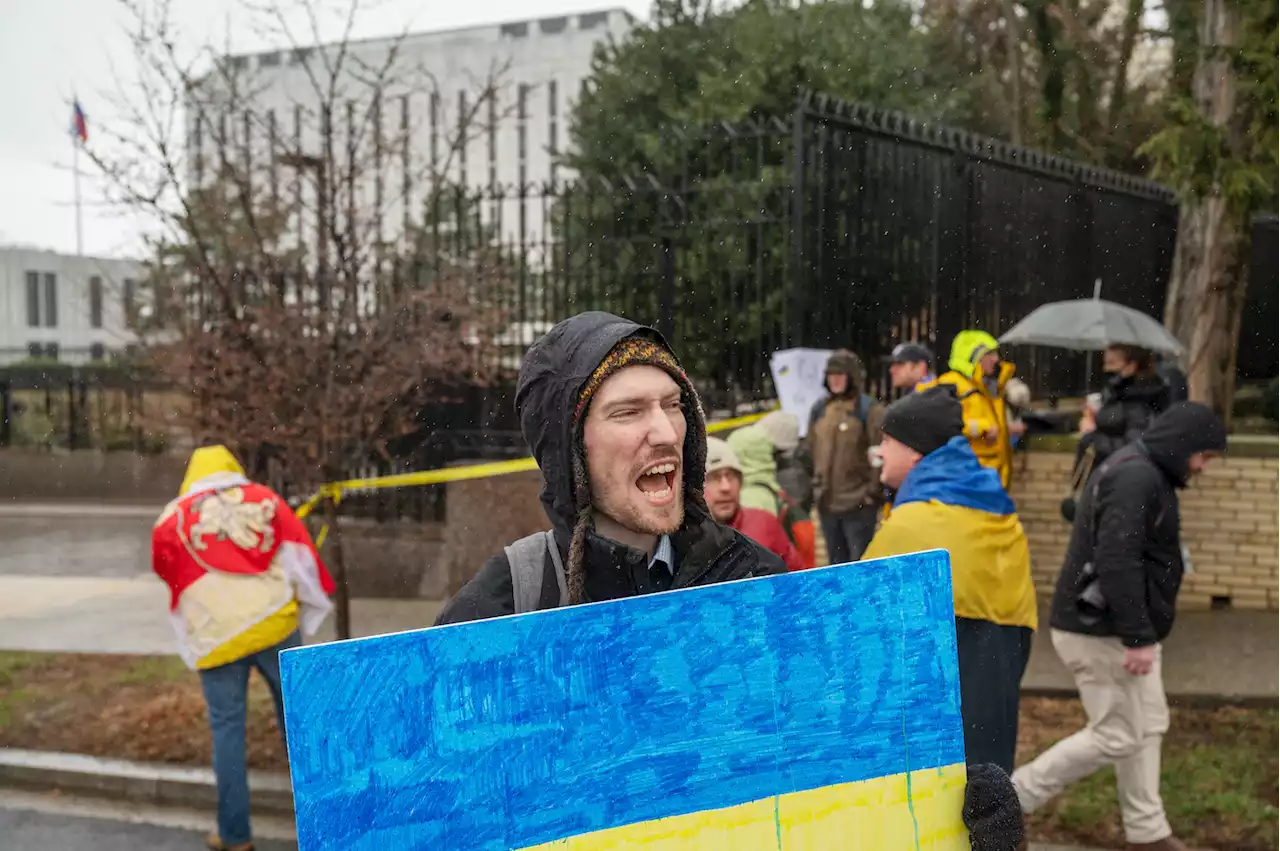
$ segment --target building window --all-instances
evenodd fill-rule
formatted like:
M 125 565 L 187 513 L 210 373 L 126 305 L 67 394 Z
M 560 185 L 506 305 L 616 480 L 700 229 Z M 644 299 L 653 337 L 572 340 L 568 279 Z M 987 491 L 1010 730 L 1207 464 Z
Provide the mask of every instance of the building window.
M 278 51 L 260 55 L 258 64 L 260 68 L 275 67 L 280 66 L 280 55 Z
M 528 32 L 528 22 L 515 22 L 501 25 L 500 32 L 501 36 L 505 38 L 522 38 L 527 36 Z
M 580 15 L 578 19 L 580 29 L 585 30 L 595 28 L 607 22 L 608 12 L 593 12 Z
M 44 277 L 44 284 L 45 288 L 44 297 L 44 326 L 51 328 L 56 327 L 58 323 L 57 296 L 57 274 L 45 272 Z
M 549 35 L 558 34 L 565 31 L 568 25 L 568 17 L 560 16 L 562 17 L 548 18 L 539 21 L 539 26 L 541 33 Z
M 312 48 L 297 48 L 293 50 L 290 59 L 290 63 L 294 65 L 304 64 L 307 60 L 312 52 Z
M 59 347 L 57 343 L 45 343 L 33 342 L 28 344 L 28 356 L 32 359 L 38 360 L 45 359 L 57 361 L 59 354 Z
M 40 327 L 40 305 L 41 301 L 40 288 L 40 276 L 38 272 L 32 271 L 26 271 L 26 295 L 27 323 L 28 327 L 36 328 Z
M 136 322 L 136 282 L 130 278 L 123 279 L 123 305 L 125 322 L 127 327 L 133 328 Z
M 93 343 L 90 348 L 90 358 L 92 361 L 99 362 L 105 360 L 105 346 L 101 343 Z
M 89 304 L 90 324 L 91 328 L 100 329 L 103 325 L 103 284 L 101 276 L 91 276 L 89 280 Z

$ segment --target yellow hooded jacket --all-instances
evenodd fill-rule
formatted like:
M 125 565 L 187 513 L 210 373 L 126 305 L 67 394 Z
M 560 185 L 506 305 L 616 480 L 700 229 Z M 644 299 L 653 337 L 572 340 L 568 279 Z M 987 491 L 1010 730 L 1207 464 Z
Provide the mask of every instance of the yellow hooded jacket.
M 950 386 L 961 403 L 965 422 L 965 434 L 980 464 L 998 471 L 1002 485 L 1008 490 L 1011 482 L 1012 466 L 1012 446 L 1004 397 L 1005 386 L 1016 370 L 1012 364 L 1000 362 L 997 373 L 995 394 L 991 393 L 984 382 L 979 361 L 988 352 L 998 349 L 998 341 L 990 334 L 976 329 L 959 332 L 953 342 L 947 372 L 933 380 L 919 385 L 916 390 L 923 390 L 933 386 Z M 984 435 L 993 427 L 998 431 L 995 440 L 988 440 Z

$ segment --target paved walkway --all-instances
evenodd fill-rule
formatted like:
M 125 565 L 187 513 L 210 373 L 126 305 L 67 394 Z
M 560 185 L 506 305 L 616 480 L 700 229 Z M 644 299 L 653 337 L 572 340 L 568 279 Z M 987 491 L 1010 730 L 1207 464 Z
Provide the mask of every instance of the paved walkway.
M 141 654 L 172 654 L 175 643 L 168 618 L 168 592 L 154 576 L 110 577 L 24 576 L 0 575 L 0 649 Z M 1169 695 L 1196 698 L 1222 698 L 1275 701 L 1280 694 L 1276 614 L 1231 611 L 1182 614 L 1165 650 L 1165 684 Z M 352 605 L 353 628 L 358 637 L 431 626 L 442 605 L 441 601 L 356 599 Z M 1072 679 L 1055 656 L 1046 631 L 1037 636 L 1024 687 L 1031 692 L 1073 691 Z M 332 617 L 316 640 L 332 640 Z
M 157 654 L 173 653 L 174 641 L 167 615 L 167 592 L 149 569 L 149 533 L 160 506 L 0 503 L 0 649 Z M 1165 687 L 1172 696 L 1273 700 L 1280 696 L 1280 661 L 1276 613 L 1227 611 L 1181 614 L 1166 647 Z M 360 599 L 353 602 L 352 618 L 355 634 L 362 636 L 430 626 L 441 606 L 441 601 Z M 1046 627 L 1036 639 L 1024 687 L 1031 692 L 1073 691 L 1073 683 L 1054 653 L 1047 632 L 1048 613 L 1042 609 L 1041 622 Z M 331 617 L 317 640 L 332 639 Z
M 175 653 L 175 639 L 168 613 L 169 591 L 155 576 L 111 578 L 0 576 L 0 650 L 29 650 L 49 652 L 90 652 L 151 655 Z M 361 637 L 430 626 L 443 604 L 439 601 L 401 600 L 355 600 L 352 604 L 353 632 Z M 333 640 L 333 617 L 329 617 L 314 641 Z

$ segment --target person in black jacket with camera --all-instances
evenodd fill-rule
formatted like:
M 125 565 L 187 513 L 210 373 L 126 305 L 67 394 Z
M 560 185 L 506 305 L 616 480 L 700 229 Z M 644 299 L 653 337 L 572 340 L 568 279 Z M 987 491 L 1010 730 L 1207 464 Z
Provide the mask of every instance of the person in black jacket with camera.
M 1117 451 L 1093 473 L 1082 495 L 1065 561 L 1056 586 L 1051 617 L 1051 638 L 1058 654 L 1075 679 L 1089 722 L 1085 729 L 1061 741 L 1013 775 L 1024 812 L 1032 812 L 1069 785 L 1108 764 L 1115 764 L 1124 831 L 1132 848 L 1165 851 L 1186 849 L 1172 834 L 1159 792 L 1160 745 L 1169 722 L 1161 674 L 1160 644 L 1172 631 L 1177 596 L 1184 570 L 1177 491 L 1227 447 L 1226 429 L 1220 419 L 1204 405 L 1182 402 L 1160 415 L 1137 441 Z

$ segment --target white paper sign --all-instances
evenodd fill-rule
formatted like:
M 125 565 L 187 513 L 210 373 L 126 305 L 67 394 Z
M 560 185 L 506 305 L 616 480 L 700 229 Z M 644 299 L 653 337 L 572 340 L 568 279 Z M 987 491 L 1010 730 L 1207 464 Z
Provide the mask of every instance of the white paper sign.
M 824 385 L 826 365 L 832 350 L 797 348 L 776 352 L 771 356 L 770 363 L 774 383 L 782 410 L 795 416 L 799 422 L 799 436 L 804 437 L 807 431 L 810 412 L 817 401 L 825 395 Z

